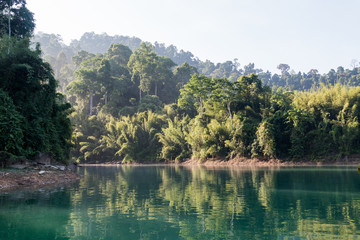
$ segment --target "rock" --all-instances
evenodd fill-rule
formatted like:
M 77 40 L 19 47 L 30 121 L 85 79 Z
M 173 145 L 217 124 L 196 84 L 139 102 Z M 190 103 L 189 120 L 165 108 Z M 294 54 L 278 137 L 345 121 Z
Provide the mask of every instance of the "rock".
M 65 166 L 58 166 L 58 168 L 62 171 L 64 171 L 66 169 Z
M 57 165 L 45 165 L 45 167 L 52 168 L 52 169 L 64 171 L 66 168 L 65 166 Z
M 46 173 L 46 172 L 42 170 L 43 171 L 39 171 L 39 175 L 42 175 Z
M 25 164 L 14 164 L 9 166 L 12 168 L 19 169 L 23 169 L 27 167 L 27 165 Z

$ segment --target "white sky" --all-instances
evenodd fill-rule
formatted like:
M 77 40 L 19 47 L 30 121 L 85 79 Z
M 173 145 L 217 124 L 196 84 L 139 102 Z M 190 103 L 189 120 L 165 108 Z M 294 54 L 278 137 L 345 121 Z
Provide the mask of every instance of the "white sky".
M 165 43 L 167 45 L 173 44 L 179 48 L 191 52 L 202 60 L 208 59 L 216 63 L 237 58 L 242 67 L 253 61 L 256 67 L 275 72 L 279 72 L 275 67 L 280 63 L 290 64 L 291 69 L 308 72 L 312 68 L 318 69 L 322 73 L 327 72 L 332 68 L 336 69 L 339 65 L 349 68 L 353 59 L 360 60 L 360 32 L 358 28 L 360 21 L 360 0 L 199 0 L 64 0 L 27 0 L 28 8 L 35 14 L 36 24 L 36 31 L 59 34 L 63 37 L 65 43 L 69 43 L 71 39 L 79 39 L 83 33 L 93 31 L 97 33 L 105 32 L 110 35 L 121 35 L 138 37 L 145 41 Z

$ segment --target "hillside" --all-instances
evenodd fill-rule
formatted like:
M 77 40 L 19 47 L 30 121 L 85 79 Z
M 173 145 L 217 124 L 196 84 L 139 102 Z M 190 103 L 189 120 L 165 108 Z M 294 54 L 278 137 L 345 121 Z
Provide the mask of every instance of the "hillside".
M 242 75 L 248 75 L 252 73 L 258 74 L 263 83 L 275 90 L 281 87 L 284 90 L 295 90 L 304 91 L 317 88 L 321 85 L 334 85 L 338 83 L 342 85 L 353 86 L 358 86 L 360 77 L 358 68 L 355 62 L 352 69 L 346 69 L 341 66 L 337 66 L 326 74 L 319 74 L 316 69 L 311 69 L 307 72 L 294 72 L 287 63 L 279 63 L 278 68 L 281 73 L 279 74 L 257 68 L 254 63 L 240 64 L 237 59 L 231 60 L 221 63 L 215 63 L 209 60 L 202 61 L 192 53 L 188 51 L 180 50 L 175 46 L 156 42 L 152 44 L 154 48 L 154 52 L 161 56 L 169 57 L 173 62 L 179 66 L 186 62 L 197 69 L 198 73 L 207 76 L 215 78 L 227 78 L 234 82 Z M 44 58 L 51 64 L 59 81 L 64 77 L 64 73 L 60 74 L 61 68 L 67 64 L 67 69 L 61 72 L 67 71 L 67 75 L 71 75 L 69 65 L 73 65 L 71 58 L 81 50 L 95 54 L 101 54 L 106 53 L 111 44 L 116 43 L 127 46 L 133 51 L 140 47 L 141 42 L 144 42 L 140 38 L 116 35 L 111 37 L 105 33 L 101 34 L 96 34 L 93 32 L 88 32 L 83 34 L 79 40 L 74 40 L 68 45 L 64 44 L 60 35 L 41 33 L 36 33 L 31 41 L 40 43 Z M 66 82 L 70 81 L 67 78 Z M 145 41 L 148 45 L 150 43 Z

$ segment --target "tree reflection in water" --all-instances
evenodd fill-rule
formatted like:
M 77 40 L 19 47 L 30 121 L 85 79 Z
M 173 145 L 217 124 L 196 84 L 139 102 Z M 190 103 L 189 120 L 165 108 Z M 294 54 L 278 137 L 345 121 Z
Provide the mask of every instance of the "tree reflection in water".
M 358 221 L 360 214 L 359 176 L 352 169 L 324 168 L 307 169 L 291 168 L 284 169 L 272 168 L 252 169 L 166 166 L 162 167 L 146 167 L 122 166 L 120 167 L 93 167 L 83 168 L 84 176 L 79 186 L 71 191 L 71 200 L 73 208 L 67 228 L 75 238 L 92 233 L 88 237 L 94 239 L 140 238 L 145 239 L 172 239 L 176 238 L 195 239 L 239 239 L 272 237 L 279 238 L 290 236 L 325 238 L 339 236 L 353 237 L 360 233 Z

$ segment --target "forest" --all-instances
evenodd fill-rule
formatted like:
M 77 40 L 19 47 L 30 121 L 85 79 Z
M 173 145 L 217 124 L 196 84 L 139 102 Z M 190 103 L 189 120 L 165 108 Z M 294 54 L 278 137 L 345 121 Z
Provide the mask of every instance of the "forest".
M 214 158 L 226 159 L 241 158 L 258 158 L 265 159 L 278 158 L 286 160 L 320 160 L 339 159 L 359 151 L 358 113 L 359 89 L 357 80 L 360 76 L 356 66 L 351 70 L 341 67 L 322 75 L 315 70 L 305 73 L 292 73 L 288 64 L 278 64 L 282 75 L 272 74 L 255 68 L 252 62 L 240 70 L 239 63 L 230 61 L 224 63 L 214 64 L 209 61 L 201 62 L 190 53 L 157 43 L 153 45 L 134 38 L 116 36 L 98 35 L 91 33 L 84 34 L 80 41 L 75 41 L 68 47 L 62 43 L 59 36 L 41 33 L 35 36 L 48 50 L 48 54 L 44 53 L 43 57 L 51 62 L 59 83 L 59 90 L 65 94 L 75 110 L 71 117 L 74 127 L 73 142 L 75 146 L 72 155 L 74 161 L 89 163 L 114 162 L 179 162 L 191 158 L 203 160 Z M 83 45 L 89 51 L 81 50 L 70 58 L 66 55 L 75 44 L 80 50 Z M 204 72 L 204 64 L 214 66 L 212 71 Z M 109 48 L 103 54 L 101 46 L 109 44 Z M 58 54 L 53 57 L 50 52 Z
M 50 65 L 41 58 L 40 44 L 30 49 L 30 38 L 35 27 L 33 15 L 26 7 L 26 2 L 22 0 L 0 1 L 0 71 L 0 163 L 2 167 L 20 159 L 35 159 L 42 153 L 49 153 L 57 162 L 68 163 L 70 159 L 71 139 L 72 131 L 70 119 L 71 105 L 65 101 L 65 96 L 57 91 L 58 85 Z M 9 6 L 11 6 L 11 14 L 7 14 Z M 12 25 L 8 24 L 8 15 L 11 20 Z
M 360 89 L 360 70 L 355 63 L 352 69 L 346 69 L 341 66 L 331 70 L 326 74 L 320 74 L 315 68 L 306 73 L 292 71 L 287 63 L 278 64 L 281 75 L 255 68 L 254 62 L 242 67 L 237 59 L 216 64 L 208 60 L 202 62 L 191 53 L 157 42 L 153 44 L 134 37 L 112 36 L 105 34 L 86 33 L 78 40 L 73 40 L 68 47 L 58 35 L 42 33 L 33 35 L 34 23 L 32 15 L 26 8 L 24 0 L 13 1 L 14 16 L 19 13 L 19 21 L 27 22 L 12 26 L 9 32 L 6 12 L 8 0 L 0 4 L 0 24 L 1 28 L 0 55 L 0 149 L 3 161 L 21 156 L 32 159 L 39 153 L 49 153 L 58 161 L 66 162 L 70 160 L 83 163 L 124 162 L 180 162 L 190 158 L 202 160 L 216 158 L 220 159 L 249 158 L 313 161 L 336 159 L 343 159 L 360 151 L 359 113 Z

